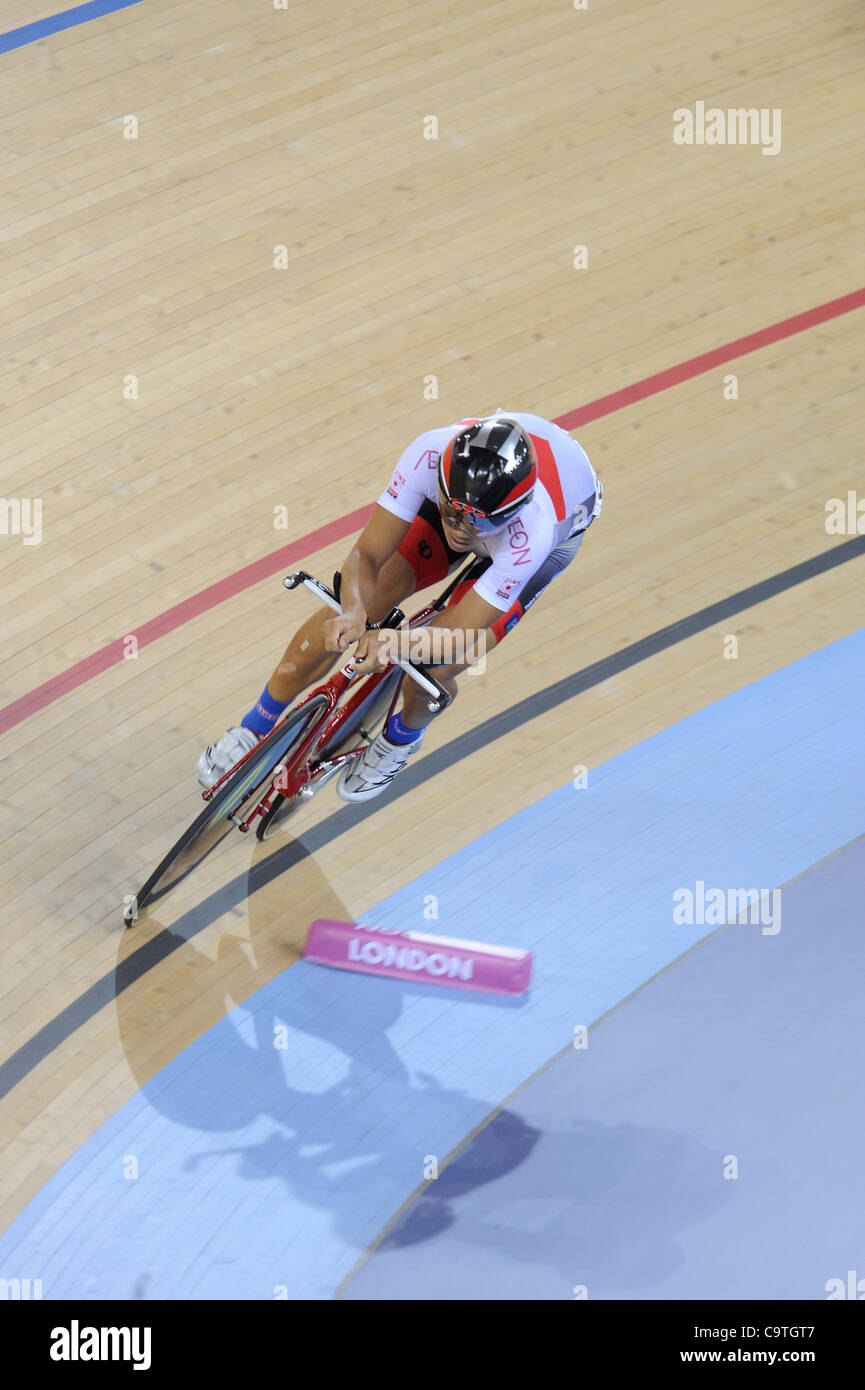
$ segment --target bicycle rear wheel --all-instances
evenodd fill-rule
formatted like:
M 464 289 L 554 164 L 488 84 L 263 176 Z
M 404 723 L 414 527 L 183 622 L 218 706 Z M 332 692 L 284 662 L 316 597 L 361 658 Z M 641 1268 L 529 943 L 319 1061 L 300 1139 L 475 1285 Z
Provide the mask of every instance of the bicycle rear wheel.
M 124 922 L 127 927 L 133 925 L 139 911 L 155 898 L 163 896 L 203 860 L 230 829 L 230 820 L 286 758 L 327 707 L 327 698 L 321 694 L 288 714 L 257 746 L 249 756 L 208 801 L 200 813 L 169 851 L 139 891 L 124 907 Z M 192 854 L 193 846 L 200 852 L 196 859 Z

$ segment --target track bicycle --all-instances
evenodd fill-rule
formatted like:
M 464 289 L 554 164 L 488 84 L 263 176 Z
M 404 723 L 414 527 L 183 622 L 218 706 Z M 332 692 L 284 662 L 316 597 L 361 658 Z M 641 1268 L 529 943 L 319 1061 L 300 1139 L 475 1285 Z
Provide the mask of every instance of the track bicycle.
M 235 825 L 244 834 L 254 826 L 257 839 L 266 840 L 352 758 L 360 757 L 396 708 L 403 679 L 408 675 L 426 691 L 431 712 L 438 712 L 450 704 L 452 696 L 425 665 L 415 660 L 396 658 L 383 669 L 364 676 L 351 660 L 284 714 L 272 730 L 202 795 L 205 807 L 175 843 L 137 893 L 124 899 L 124 925 L 131 928 L 142 908 L 164 895 L 205 858 Z M 459 585 L 474 576 L 487 561 L 474 556 L 434 602 L 407 620 L 402 609 L 393 608 L 380 623 L 366 622 L 367 629 L 410 628 L 424 626 L 434 614 L 443 610 Z M 333 589 L 301 570 L 282 580 L 289 591 L 304 586 L 340 614 L 340 573 L 335 574 Z

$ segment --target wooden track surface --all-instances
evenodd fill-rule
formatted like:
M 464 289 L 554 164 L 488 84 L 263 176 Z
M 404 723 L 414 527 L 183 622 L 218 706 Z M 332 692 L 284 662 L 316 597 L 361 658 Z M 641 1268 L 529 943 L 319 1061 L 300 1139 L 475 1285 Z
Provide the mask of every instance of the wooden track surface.
M 149 2 L 4 55 L 0 105 L 0 313 L 4 342 L 0 420 L 3 496 L 43 499 L 42 544 L 1 536 L 5 704 L 222 577 L 373 500 L 403 445 L 424 428 L 502 405 L 551 417 L 856 288 L 861 278 L 862 9 L 857 0 L 655 3 L 615 0 L 579 12 L 562 3 L 303 3 L 283 12 L 234 0 Z M 863 624 L 862 559 L 841 566 L 654 656 L 558 707 L 358 825 L 215 922 L 66 1040 L 1 1102 L 0 1226 L 5 1224 L 101 1121 L 208 1025 L 293 960 L 310 916 L 351 916 L 551 789 L 703 706 Z M 862 484 L 858 398 L 862 309 L 743 357 L 577 431 L 605 485 L 605 510 L 578 557 L 429 735 L 428 752 L 498 711 L 662 627 L 839 543 L 824 531 L 824 502 Z M 1 1045 L 11 1053 L 162 927 L 275 851 L 235 837 L 134 933 L 120 933 L 120 905 L 196 810 L 193 766 L 201 747 L 249 708 L 311 598 L 284 594 L 277 576 L 208 611 L 24 721 L 3 736 Z M 777 158 L 751 147 L 683 148 L 672 142 L 673 110 L 696 103 L 781 108 L 784 140 Z M 329 576 L 348 550 L 345 540 L 305 556 L 304 567 Z M 308 830 L 339 806 L 331 787 L 303 815 Z M 0 6 L 3 31 L 33 19 L 31 4 Z M 723 658 L 727 634 L 739 635 L 739 659 Z M 739 399 L 724 399 L 723 378 L 736 373 Z M 574 246 L 588 247 L 588 269 L 573 269 Z M 289 506 L 289 531 L 273 528 L 278 506 Z M 438 118 L 438 139 L 424 139 L 426 117 Z M 274 247 L 286 247 L 287 269 L 274 269 Z

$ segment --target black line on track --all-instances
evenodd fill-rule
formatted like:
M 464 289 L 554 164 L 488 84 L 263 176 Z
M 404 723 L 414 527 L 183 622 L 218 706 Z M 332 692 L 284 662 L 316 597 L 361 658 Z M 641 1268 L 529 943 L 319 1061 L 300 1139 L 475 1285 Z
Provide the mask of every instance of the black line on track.
M 293 841 L 222 888 L 134 952 L 109 973 L 99 979 L 28 1040 L 0 1067 L 0 1100 L 102 1008 L 218 918 L 309 855 L 330 844 L 353 825 L 376 814 L 380 806 L 410 794 L 462 758 L 467 757 L 526 722 L 542 716 L 573 697 L 714 625 L 865 554 L 865 536 L 858 536 L 700 610 L 641 639 L 526 698 L 431 753 L 421 763 L 405 769 L 386 801 L 344 807 Z

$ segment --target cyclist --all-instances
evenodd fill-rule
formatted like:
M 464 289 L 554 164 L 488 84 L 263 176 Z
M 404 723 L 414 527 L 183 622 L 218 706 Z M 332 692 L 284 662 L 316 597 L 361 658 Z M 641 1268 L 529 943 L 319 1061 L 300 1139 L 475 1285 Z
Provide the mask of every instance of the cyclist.
M 478 564 L 453 594 L 447 608 L 430 619 L 430 641 L 440 642 L 439 652 L 467 654 L 468 660 L 437 666 L 436 677 L 455 695 L 457 676 L 466 669 L 481 632 L 486 652 L 501 641 L 550 582 L 572 561 L 591 522 L 601 513 L 601 484 L 582 447 L 562 429 L 537 415 L 499 411 L 493 416 L 468 419 L 423 433 L 405 450 L 341 571 L 341 615 L 314 614 L 299 628 L 252 710 L 199 757 L 196 770 L 201 785 L 211 786 L 273 728 L 282 713 L 308 686 L 325 678 L 340 651 L 357 642 L 354 660 L 365 674 L 385 666 L 394 633 L 366 629 L 413 593 L 439 581 L 460 565 L 468 551 L 478 555 Z M 360 757 L 347 762 L 336 785 L 343 800 L 359 802 L 381 794 L 420 746 L 431 717 L 425 694 L 410 680 L 403 681 L 403 705 Z

